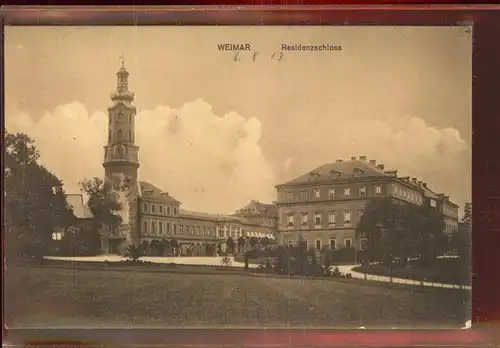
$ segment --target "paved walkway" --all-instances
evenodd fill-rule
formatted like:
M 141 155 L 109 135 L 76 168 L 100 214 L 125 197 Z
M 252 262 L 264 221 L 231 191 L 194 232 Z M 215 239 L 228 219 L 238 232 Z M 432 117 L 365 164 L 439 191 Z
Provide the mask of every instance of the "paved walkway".
M 369 274 L 353 271 L 354 268 L 361 266 L 362 265 L 343 265 L 338 267 L 340 272 L 345 274 L 350 272 L 353 278 L 364 279 L 374 281 L 386 282 L 386 283 L 390 282 L 400 284 L 405 284 L 418 286 L 435 287 L 441 288 L 462 289 L 471 290 L 471 286 L 448 284 L 429 282 L 400 278 L 384 276 L 375 275 Z
M 340 273 L 351 273 L 353 278 L 364 279 L 372 281 L 389 282 L 401 284 L 420 286 L 446 288 L 471 290 L 471 286 L 466 286 L 428 282 L 424 282 L 408 279 L 383 276 L 374 275 L 353 271 L 354 268 L 361 266 L 362 265 L 340 265 L 338 266 Z M 141 257 L 141 260 L 158 263 L 172 263 L 190 265 L 221 266 L 222 257 Z M 80 257 L 67 257 L 47 256 L 46 259 L 72 261 L 105 262 L 103 261 L 114 262 L 123 261 L 127 259 L 118 255 L 117 255 L 104 255 L 100 256 Z M 234 260 L 234 257 L 231 257 L 232 262 L 231 267 L 244 267 L 244 263 L 238 262 Z M 249 268 L 255 268 L 259 265 L 249 264 Z
M 194 265 L 217 266 L 221 266 L 222 257 L 148 257 L 145 256 L 140 258 L 142 260 L 157 263 L 173 263 L 185 265 Z M 74 261 L 97 262 L 105 262 L 103 261 L 114 262 L 124 261 L 127 259 L 118 255 L 99 255 L 101 256 L 78 257 L 67 257 L 47 256 L 44 258 L 54 260 Z M 244 263 L 235 261 L 234 257 L 230 257 L 232 262 L 231 267 L 244 267 Z M 255 268 L 258 266 L 250 263 L 248 268 Z

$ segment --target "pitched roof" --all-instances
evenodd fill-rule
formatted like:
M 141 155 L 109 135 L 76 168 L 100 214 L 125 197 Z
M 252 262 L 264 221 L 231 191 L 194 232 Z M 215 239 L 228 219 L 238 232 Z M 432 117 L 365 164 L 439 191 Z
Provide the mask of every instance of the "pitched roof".
M 182 209 L 179 210 L 179 215 L 183 217 L 202 218 L 200 219 L 214 220 L 218 217 L 216 216 L 218 215 L 214 214 L 200 212 L 190 211 Z
M 66 198 L 68 204 L 71 208 L 76 218 L 81 219 L 88 219 L 93 217 L 93 214 L 91 212 L 89 207 L 84 203 L 83 196 L 82 194 L 68 194 L 67 193 Z
M 390 177 L 390 175 L 386 173 L 381 169 L 364 160 L 351 160 L 347 161 L 337 162 L 325 164 L 311 171 L 281 185 L 289 185 L 306 184 L 337 179 L 351 179 L 355 170 L 358 169 L 362 171 L 362 177 Z
M 248 204 L 239 210 L 233 215 L 240 215 L 244 216 L 249 215 L 258 215 L 264 217 L 277 217 L 277 206 L 274 204 L 270 204 L 264 203 L 257 201 L 253 200 Z
M 192 211 L 181 209 L 179 211 L 179 215 L 182 217 L 204 219 L 206 220 L 217 221 L 227 220 L 232 221 L 236 221 L 244 223 L 246 220 L 242 218 L 230 215 L 220 214 L 215 214 L 199 212 Z
M 435 199 L 439 199 L 440 197 L 439 195 L 432 190 L 426 186 L 424 186 L 420 187 L 424 190 L 424 195 L 427 197 Z
M 167 193 L 169 192 L 165 192 L 161 190 L 157 187 L 150 183 L 145 181 L 140 181 L 140 192 L 141 196 L 147 198 L 151 198 L 161 200 L 166 202 L 175 203 L 181 203 Z

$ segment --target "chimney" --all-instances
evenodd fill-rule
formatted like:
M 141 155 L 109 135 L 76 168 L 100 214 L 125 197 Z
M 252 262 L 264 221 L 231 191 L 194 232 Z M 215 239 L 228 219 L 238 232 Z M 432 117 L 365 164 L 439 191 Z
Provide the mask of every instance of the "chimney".
M 371 160 L 369 161 L 370 165 L 375 166 L 376 166 L 376 160 Z
M 351 160 L 356 160 L 356 158 L 357 157 L 353 156 L 352 155 Z
M 344 161 L 342 159 L 338 159 L 337 158 L 336 163 L 341 163 Z
M 365 156 L 360 156 L 359 159 L 363 161 L 366 161 L 367 159 L 367 157 Z
M 382 170 L 386 169 L 385 168 L 385 165 L 384 164 L 380 164 L 376 166 L 378 167 L 377 168 L 381 169 Z

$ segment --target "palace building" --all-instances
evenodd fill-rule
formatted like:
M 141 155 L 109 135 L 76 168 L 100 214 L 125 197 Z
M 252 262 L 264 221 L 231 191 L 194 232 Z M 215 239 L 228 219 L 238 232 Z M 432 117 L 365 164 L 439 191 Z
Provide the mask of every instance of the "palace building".
M 148 255 L 188 255 L 197 256 L 214 255 L 219 251 L 226 251 L 228 237 L 232 238 L 236 244 L 238 239 L 242 237 L 247 239 L 251 237 L 273 239 L 276 226 L 276 206 L 272 204 L 264 204 L 254 201 L 232 215 L 210 214 L 181 210 L 181 202 L 165 191 L 148 182 L 139 180 L 139 148 L 135 143 L 135 119 L 137 110 L 133 103 L 135 94 L 128 89 L 129 74 L 123 63 L 117 74 L 117 88 L 111 95 L 112 106 L 108 107 L 108 142 L 104 149 L 104 160 L 105 180 L 111 183 L 119 198 L 122 208 L 119 214 L 122 218 L 121 226 L 114 228 L 102 226 L 102 244 L 104 253 L 123 253 L 126 247 L 131 244 L 138 246 L 142 245 Z
M 383 163 L 377 165 L 376 160 L 368 160 L 364 155 L 358 158 L 354 157 L 347 161 L 340 159 L 333 163 L 323 165 L 303 175 L 288 182 L 276 186 L 278 198 L 277 204 L 278 216 L 277 236 L 280 243 L 285 244 L 293 243 L 300 237 L 306 241 L 309 248 L 321 249 L 325 247 L 335 249 L 346 247 L 355 247 L 362 250 L 366 245 L 366 240 L 356 240 L 355 233 L 356 227 L 361 218 L 366 204 L 374 198 L 389 197 L 401 201 L 419 205 L 428 205 L 437 209 L 443 213 L 446 226 L 444 231 L 449 234 L 456 232 L 458 228 L 458 206 L 452 202 L 443 194 L 437 194 L 427 187 L 426 183 L 410 177 L 397 177 L 397 170 L 385 170 Z

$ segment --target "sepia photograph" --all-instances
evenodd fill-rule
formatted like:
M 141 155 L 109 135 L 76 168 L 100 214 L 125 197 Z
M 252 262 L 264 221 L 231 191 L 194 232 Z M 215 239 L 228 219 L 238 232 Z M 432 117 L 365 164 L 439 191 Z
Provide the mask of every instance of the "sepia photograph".
M 4 32 L 4 254 L 4 315 L 7 328 L 143 328 L 404 329 L 469 328 L 471 319 L 472 151 L 472 26 L 6 26 Z

